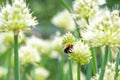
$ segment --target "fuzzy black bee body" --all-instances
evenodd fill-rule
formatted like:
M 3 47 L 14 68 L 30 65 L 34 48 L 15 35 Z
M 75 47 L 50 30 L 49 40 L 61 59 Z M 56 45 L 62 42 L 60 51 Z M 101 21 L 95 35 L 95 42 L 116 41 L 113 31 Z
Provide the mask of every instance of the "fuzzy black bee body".
M 72 51 L 71 49 L 73 48 L 73 45 L 69 43 L 65 45 L 64 52 L 68 54 L 73 52 Z

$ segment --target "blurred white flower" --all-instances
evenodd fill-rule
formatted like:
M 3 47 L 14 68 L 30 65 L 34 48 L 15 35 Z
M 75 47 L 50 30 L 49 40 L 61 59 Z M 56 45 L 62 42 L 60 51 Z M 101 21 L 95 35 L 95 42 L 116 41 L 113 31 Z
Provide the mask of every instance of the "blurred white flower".
M 39 38 L 35 36 L 31 36 L 33 37 L 28 38 L 26 42 L 27 46 L 30 46 L 37 49 L 37 51 L 38 51 L 42 54 L 49 54 L 51 51 L 51 42 L 48 40 L 44 40 Z
M 4 33 L 0 33 L 0 52 L 3 53 L 5 52 L 3 51 L 5 51 L 9 48 L 10 48 L 13 43 L 13 34 L 10 32 L 6 32 Z
M 47 80 L 47 79 L 49 75 L 48 69 L 47 71 L 45 68 L 41 67 L 37 68 L 35 68 L 35 79 L 38 80 Z
M 71 15 L 67 10 L 65 10 L 61 12 L 56 15 L 52 18 L 52 23 L 57 26 L 69 31 L 74 31 L 75 29 L 75 24 Z
M 0 40 L 0 53 L 4 53 L 4 50 L 5 52 L 7 48 L 6 47 L 2 42 L 2 40 Z
M 107 12 L 102 13 L 100 17 L 99 16 L 92 22 L 91 22 L 89 27 L 86 28 L 88 29 L 81 31 L 81 35 L 84 41 L 87 42 L 93 47 L 104 45 L 116 46 L 120 46 L 120 39 L 119 41 L 120 37 L 120 27 L 119 22 L 120 24 L 119 12 L 118 10 L 114 10 L 114 11 L 110 13 L 110 12 L 107 11 Z
M 115 63 L 108 63 L 106 67 L 105 72 L 103 79 L 106 80 L 114 80 L 115 74 L 115 70 L 116 68 Z
M 52 51 L 50 55 L 50 58 L 55 59 L 60 59 L 60 57 L 61 57 L 59 52 L 55 51 Z
M 92 80 L 99 80 L 100 75 L 98 74 L 97 74 L 90 79 Z
M 0 79 L 6 76 L 7 72 L 7 69 L 3 68 L 5 67 L 0 67 Z
M 12 43 L 13 45 L 13 36 L 14 36 L 12 32 L 6 32 L 4 33 L 0 33 L 0 36 L 2 41 L 5 46 L 6 44 L 6 49 L 9 45 L 10 47 Z
M 37 50 L 34 48 L 30 46 L 22 46 L 21 48 L 20 46 L 19 53 L 19 59 L 22 65 L 23 64 L 34 64 L 40 61 L 41 59 L 41 58 Z
M 106 4 L 106 0 L 98 0 L 99 4 L 99 5 L 103 5 Z
M 37 20 L 36 22 L 35 17 L 32 17 L 32 13 L 31 15 L 30 11 L 27 6 L 24 0 L 14 0 L 12 3 L 12 5 L 8 4 L 1 9 L 0 16 L 0 29 L 3 31 L 10 31 L 17 32 L 17 31 L 29 29 L 31 26 L 35 26 L 37 24 Z
M 62 36 L 58 35 L 57 34 L 51 42 L 52 49 L 61 53 L 64 51 L 61 49 L 63 49 L 62 42 Z
M 0 52 L 4 53 L 4 50 L 5 52 L 8 48 L 12 47 L 13 43 L 14 39 L 13 41 L 13 35 L 14 37 L 13 32 L 3 32 L 5 33 L 0 33 L 0 46 L 1 44 L 0 48 Z M 18 38 L 19 40 L 18 39 L 19 43 L 22 42 L 23 38 L 22 39 L 21 34 L 23 37 L 24 33 L 22 32 L 21 31 Z
M 46 40 L 39 40 L 42 42 L 40 43 L 44 45 L 41 45 L 41 49 L 40 50 L 41 54 L 45 54 L 49 55 L 51 53 L 52 49 L 51 45 L 52 47 L 51 42 L 52 41 Z
M 113 62 L 115 63 L 111 63 L 109 62 L 106 66 L 105 72 L 104 75 L 103 80 L 114 80 L 115 75 L 115 71 L 116 67 L 115 64 L 117 63 Z M 100 74 L 96 74 L 96 76 L 92 77 L 92 79 L 90 80 L 99 80 Z
M 118 80 L 120 80 L 120 70 L 118 73 Z
M 119 52 L 119 49 L 116 47 L 111 47 L 111 52 L 113 61 L 114 60 L 116 60 L 118 52 Z
M 45 44 L 42 42 L 41 42 L 40 38 L 39 38 L 35 36 L 31 36 L 33 37 L 29 37 L 26 41 L 26 45 L 29 46 L 30 46 L 37 49 L 39 51 L 41 47 L 41 45 Z

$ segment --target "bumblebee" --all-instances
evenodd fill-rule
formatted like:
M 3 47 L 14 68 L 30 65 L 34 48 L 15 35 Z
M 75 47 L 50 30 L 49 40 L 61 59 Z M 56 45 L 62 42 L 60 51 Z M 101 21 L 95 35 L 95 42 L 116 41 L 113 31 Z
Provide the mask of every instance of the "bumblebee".
M 73 48 L 73 44 L 72 43 L 69 43 L 65 44 L 64 52 L 68 54 L 73 52 L 70 50 Z

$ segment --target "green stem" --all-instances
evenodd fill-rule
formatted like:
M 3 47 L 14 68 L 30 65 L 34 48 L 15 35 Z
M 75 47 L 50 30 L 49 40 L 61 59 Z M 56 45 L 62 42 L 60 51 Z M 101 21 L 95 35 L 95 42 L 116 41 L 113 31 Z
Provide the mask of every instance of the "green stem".
M 37 67 L 33 66 L 33 67 L 32 71 L 33 69 L 31 76 L 32 76 L 32 80 L 36 80 L 36 78 L 35 75 L 36 77 L 34 70 L 35 72 L 35 68 Z
M 80 29 L 79 25 L 77 23 L 75 18 L 73 16 L 74 23 L 75 21 L 76 29 L 76 30 L 78 34 L 79 38 L 81 38 Z M 64 0 L 60 0 L 61 4 L 72 14 L 73 13 L 71 9 L 69 7 L 65 2 Z
M 11 60 L 11 52 L 9 53 L 8 62 L 8 71 L 7 76 L 7 80 L 10 80 L 10 72 Z
M 71 13 L 72 12 L 68 5 L 66 4 L 64 0 L 60 0 L 61 4 Z
M 26 69 L 25 69 L 22 76 L 22 80 L 25 80 L 26 74 Z
M 19 77 L 19 61 L 18 48 L 18 34 L 14 35 L 14 80 L 20 80 Z
M 120 54 L 120 48 L 119 51 L 117 55 L 116 62 L 116 66 L 115 70 L 116 74 L 115 72 L 115 78 L 114 79 L 116 80 L 118 76 L 118 67 L 120 60 L 119 62 Z
M 103 53 L 104 55 L 102 48 L 103 47 L 99 47 L 100 53 L 100 67 L 102 67 L 103 61 Z
M 58 61 L 57 72 L 56 80 L 59 80 L 60 78 L 60 74 L 61 70 L 60 69 L 61 67 L 59 66 L 61 66 L 59 58 Z
M 112 62 L 112 57 L 111 48 L 109 46 L 108 51 L 109 62 Z
M 61 76 L 62 80 L 64 80 L 64 55 L 62 55 L 61 62 Z
M 78 62 L 77 69 L 77 80 L 81 80 L 80 75 L 81 70 L 81 66 Z
M 72 68 L 72 62 L 69 58 L 69 68 L 70 80 L 73 80 Z
M 104 73 L 105 71 L 105 67 L 107 63 L 109 54 L 109 51 L 110 47 L 108 46 L 106 46 L 105 56 L 104 57 L 102 67 L 100 75 L 100 79 L 98 80 L 103 80 Z
M 91 60 L 89 64 L 87 64 L 87 69 L 86 76 L 86 80 L 90 80 L 91 78 L 92 69 L 90 68 L 92 68 L 91 65 Z
M 92 56 L 92 62 L 93 74 L 96 75 L 97 71 L 97 61 L 96 57 L 95 50 L 94 48 L 91 48 Z

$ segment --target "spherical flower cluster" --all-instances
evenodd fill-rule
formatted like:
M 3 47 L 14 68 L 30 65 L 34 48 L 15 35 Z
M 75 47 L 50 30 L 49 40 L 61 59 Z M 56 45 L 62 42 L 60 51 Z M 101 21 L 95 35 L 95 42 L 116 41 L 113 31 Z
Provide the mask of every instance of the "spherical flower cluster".
M 87 42 L 93 47 L 105 45 L 116 46 L 120 46 L 120 27 L 119 22 L 120 24 L 119 11 L 117 10 L 115 10 L 110 13 L 109 11 L 105 12 L 101 14 L 102 15 L 101 17 L 98 16 L 94 21 L 90 23 L 89 27 L 86 28 L 88 29 L 81 31 L 81 33 L 82 37 L 85 42 Z M 103 16 L 102 14 L 104 14 Z
M 103 79 L 106 80 L 114 80 L 115 74 L 115 63 L 108 63 L 108 65 L 106 67 L 104 77 Z
M 92 57 L 91 54 L 89 47 L 86 43 L 85 45 L 81 40 L 79 41 L 78 41 L 74 44 L 72 49 L 72 53 L 69 54 L 70 59 L 74 60 L 76 62 L 81 64 L 82 65 L 88 64 L 90 61 Z
M 62 43 L 63 45 L 67 45 L 65 44 L 69 43 L 73 44 L 75 42 L 75 38 L 72 34 L 72 33 L 69 32 L 67 33 L 63 36 Z
M 116 70 L 115 66 L 116 68 L 115 63 L 108 63 L 106 67 L 104 75 L 103 80 L 114 80 L 115 76 L 115 68 Z M 98 73 L 96 76 L 95 76 L 90 80 L 99 80 L 99 76 L 100 77 Z
M 96 3 L 98 1 L 94 0 L 75 0 L 74 4 L 73 5 L 73 14 L 75 17 L 77 21 L 78 19 L 78 21 L 82 19 L 88 20 L 91 16 L 92 18 L 98 10 L 98 7 Z
M 4 7 L 1 9 L 0 16 L 0 29 L 3 31 L 11 31 L 18 32 L 20 30 L 24 30 L 28 29 L 32 26 L 34 26 L 38 23 L 37 22 L 33 16 L 32 18 L 32 13 L 31 15 L 30 11 L 27 6 L 24 0 L 14 0 L 12 4 L 13 5 L 8 4 Z
M 35 68 L 35 80 L 46 80 L 49 75 L 49 73 L 45 68 L 39 67 L 40 68 Z
M 67 10 L 65 10 L 59 13 L 53 17 L 52 22 L 53 24 L 66 30 L 71 31 L 75 30 L 75 24 L 73 20 L 71 15 L 70 14 Z
M 77 41 L 76 41 L 74 36 L 69 32 L 70 33 L 65 34 L 63 37 L 62 43 L 65 48 L 64 47 L 64 52 L 68 54 L 70 59 L 74 60 L 76 62 L 82 64 L 80 65 L 88 64 L 90 61 L 91 57 L 91 53 L 88 45 L 82 42 L 81 40 Z
M 0 67 L 0 79 L 2 79 L 7 73 L 7 69 L 6 69 L 2 67 Z
M 39 54 L 37 50 L 36 49 L 29 46 L 22 46 L 21 48 L 20 46 L 19 53 L 19 59 L 22 65 L 23 64 L 33 64 L 39 62 L 41 59 Z

